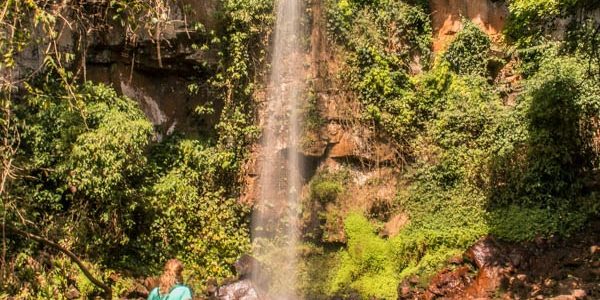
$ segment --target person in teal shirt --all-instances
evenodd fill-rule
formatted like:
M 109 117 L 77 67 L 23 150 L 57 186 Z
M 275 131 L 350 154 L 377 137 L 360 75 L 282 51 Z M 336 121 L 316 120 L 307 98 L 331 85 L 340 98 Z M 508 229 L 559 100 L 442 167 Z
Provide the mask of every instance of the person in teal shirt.
M 182 284 L 182 277 L 183 265 L 178 259 L 171 259 L 165 264 L 164 271 L 159 280 L 159 286 L 153 289 L 150 293 L 147 299 L 150 300 L 192 300 L 192 292 L 188 287 Z

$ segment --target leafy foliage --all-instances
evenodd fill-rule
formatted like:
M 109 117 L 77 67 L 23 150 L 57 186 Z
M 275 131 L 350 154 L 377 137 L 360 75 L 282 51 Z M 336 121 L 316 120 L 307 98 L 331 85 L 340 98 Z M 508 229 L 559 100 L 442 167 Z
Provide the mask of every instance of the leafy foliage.
M 224 189 L 215 181 L 220 175 L 229 173 L 233 167 L 233 156 L 229 153 L 216 151 L 215 147 L 207 147 L 189 139 L 175 142 L 173 152 L 169 157 L 169 162 L 162 162 L 168 167 L 160 176 L 152 188 L 152 196 L 149 203 L 150 217 L 149 223 L 150 229 L 140 240 L 141 244 L 148 245 L 144 250 L 148 256 L 161 261 L 177 255 L 185 260 L 199 278 L 223 278 L 231 275 L 230 267 L 241 253 L 248 250 L 248 231 L 244 222 L 244 210 L 235 199 L 227 197 Z M 161 252 L 156 251 L 157 247 L 147 247 L 151 245 L 160 245 Z
M 593 119 L 599 112 L 597 82 L 587 78 L 586 67 L 577 56 L 560 56 L 551 50 L 542 61 L 540 71 L 527 81 L 526 90 L 521 98 L 514 115 L 509 121 L 524 134 L 514 141 L 513 147 L 495 158 L 492 163 L 492 184 L 498 187 L 492 190 L 491 205 L 504 207 L 516 205 L 539 211 L 531 216 L 545 214 L 547 227 L 542 231 L 566 234 L 580 227 L 585 221 L 587 215 L 596 213 L 598 209 L 589 204 L 595 202 L 595 195 L 590 193 L 588 183 L 593 170 L 598 163 L 597 152 L 592 150 L 593 136 L 596 129 Z
M 136 104 L 130 100 L 118 97 L 113 90 L 102 85 L 95 86 L 86 82 L 76 93 L 80 109 L 75 109 L 64 98 L 69 97 L 66 90 L 60 88 L 60 83 L 50 82 L 51 84 L 39 87 L 31 87 L 27 104 L 18 107 L 17 115 L 26 121 L 21 131 L 24 144 L 21 150 L 22 166 L 31 173 L 30 178 L 21 183 L 19 197 L 26 200 L 21 208 L 29 210 L 29 215 L 50 221 L 52 214 L 87 207 L 87 214 L 78 214 L 80 229 L 93 231 L 103 228 L 104 235 L 88 242 L 91 249 L 99 242 L 111 248 L 127 242 L 133 213 L 136 209 L 140 186 L 135 179 L 145 172 L 146 159 L 144 154 L 151 137 L 152 127 Z M 88 223 L 88 218 L 98 221 Z M 46 215 L 41 212 L 51 213 Z
M 588 27 L 598 27 L 590 24 L 597 23 L 588 12 L 598 8 L 598 1 L 581 0 L 555 0 L 551 1 L 529 0 L 514 0 L 509 3 L 510 14 L 504 32 L 509 41 L 515 44 L 521 60 L 521 67 L 525 76 L 529 76 L 536 71 L 539 66 L 539 60 L 551 44 L 561 44 L 566 43 L 569 47 L 566 53 L 573 53 L 575 49 L 584 50 L 589 62 L 598 60 L 596 51 L 589 46 L 594 44 L 594 36 L 589 33 L 595 30 Z M 576 14 L 580 17 L 571 17 Z
M 375 236 L 373 225 L 356 215 L 349 216 L 344 226 L 348 236 L 347 249 L 339 254 L 340 263 L 331 282 L 332 290 L 343 293 L 357 292 L 365 298 L 387 289 L 362 283 L 368 281 L 385 282 L 381 276 L 393 279 L 390 288 L 403 278 L 416 274 L 426 279 L 444 265 L 450 256 L 461 253 L 481 236 L 491 233 L 503 239 L 519 241 L 532 239 L 537 236 L 566 235 L 582 226 L 589 217 L 599 212 L 591 176 L 598 163 L 597 152 L 593 149 L 596 126 L 598 83 L 591 75 L 577 41 L 569 48 L 548 46 L 518 51 L 527 79 L 514 107 L 505 105 L 492 81 L 488 79 L 491 39 L 474 24 L 465 20 L 464 27 L 438 61 L 422 74 L 411 75 L 400 58 L 378 46 L 394 40 L 388 36 L 379 36 L 376 27 L 367 25 L 375 16 L 370 12 L 386 10 L 347 1 L 349 8 L 344 13 L 354 15 L 353 22 L 340 27 L 340 7 L 329 6 L 336 25 L 329 29 L 345 38 L 336 40 L 347 47 L 347 80 L 363 105 L 365 119 L 373 122 L 387 137 L 396 141 L 410 158 L 409 170 L 401 176 L 409 183 L 398 195 L 397 206 L 410 216 L 410 221 L 397 236 L 384 240 Z M 553 1 L 511 1 L 511 10 L 516 11 L 507 32 L 515 33 L 517 47 L 536 45 L 545 38 L 547 20 L 568 12 L 582 3 Z M 376 257 L 373 262 L 381 267 L 375 273 L 369 269 L 366 257 Z M 589 31 L 574 31 L 574 36 L 590 37 Z M 354 226 L 359 226 L 365 231 L 357 235 Z M 382 299 L 396 296 L 378 294 Z M 392 271 L 382 266 L 397 266 Z M 538 21 L 541 27 L 533 26 Z
M 431 53 L 430 49 L 432 29 L 427 15 L 422 6 L 408 4 L 401 1 L 343 1 L 327 1 L 328 27 L 330 36 L 342 44 L 342 48 L 348 52 L 347 63 L 348 67 L 342 80 L 348 84 L 347 88 L 356 93 L 363 107 L 363 115 L 366 122 L 372 122 L 385 133 L 402 144 L 415 132 L 408 131 L 416 121 L 411 100 L 405 96 L 405 90 L 410 87 L 409 73 L 413 70 L 409 67 L 419 61 L 427 67 Z
M 405 62 L 411 59 L 410 55 L 420 55 L 427 59 L 430 53 L 431 29 L 427 15 L 422 6 L 418 5 L 411 5 L 401 1 L 391 1 L 387 0 L 373 1 L 345 0 L 329 0 L 326 4 L 327 8 L 328 32 L 332 39 L 339 41 L 351 49 L 357 49 L 370 46 L 398 56 Z
M 550 1 L 540 0 L 516 0 L 509 3 L 510 16 L 507 28 L 507 36 L 516 41 L 523 46 L 528 46 L 542 38 L 552 24 L 553 19 L 559 17 L 562 11 L 567 5 L 572 4 L 578 0 L 554 0 Z
M 444 59 L 448 61 L 453 71 L 459 74 L 469 74 L 486 75 L 491 41 L 489 37 L 471 21 L 463 20 L 464 25 L 463 29 L 459 32 L 444 54 Z
M 395 267 L 391 248 L 388 242 L 377 236 L 368 220 L 361 215 L 352 212 L 345 220 L 344 227 L 348 238 L 347 245 L 347 250 L 340 254 L 340 262 L 335 274 L 331 282 L 331 293 L 345 293 L 355 290 L 365 297 L 373 297 L 381 299 L 393 299 L 397 298 L 397 276 L 394 271 Z M 350 289 L 345 292 L 344 289 Z
M 217 126 L 219 137 L 219 145 L 225 149 L 233 149 L 237 155 L 242 156 L 246 149 L 244 148 L 258 136 L 258 129 L 253 125 L 251 100 L 259 78 L 263 74 L 268 40 L 273 22 L 273 1 L 261 0 L 228 0 L 223 3 L 223 13 L 226 24 L 226 32 L 224 36 L 215 38 L 221 45 L 220 53 L 221 57 L 219 71 L 211 81 L 214 86 L 222 92 L 221 97 L 225 105 L 222 111 L 220 120 L 223 120 Z
M 337 199 L 338 195 L 344 192 L 344 184 L 347 180 L 347 173 L 345 172 L 331 173 L 327 171 L 318 173 L 311 181 L 310 184 L 310 196 L 313 201 L 318 201 L 324 203 L 332 202 Z
M 175 136 L 158 143 L 154 138 L 153 127 L 133 101 L 117 95 L 112 88 L 80 81 L 70 54 L 50 53 L 33 76 L 23 78 L 26 90 L 2 86 L 2 124 L 18 124 L 14 133 L 2 126 L 2 140 L 14 138 L 18 151 L 14 156 L 2 156 L 3 161 L 11 160 L 18 166 L 19 174 L 5 173 L 12 176 L 2 199 L 3 222 L 24 223 L 29 229 L 56 240 L 84 258 L 98 263 L 97 269 L 115 268 L 121 272 L 149 275 L 160 270 L 163 260 L 175 257 L 185 260 L 188 269 L 199 279 L 194 281 L 196 291 L 201 292 L 206 279 L 232 276 L 232 263 L 249 248 L 248 209 L 237 202 L 240 168 L 244 163 L 248 145 L 255 140 L 258 130 L 253 124 L 255 82 L 262 77 L 272 21 L 272 1 L 260 0 L 224 1 L 219 13 L 224 31 L 207 33 L 202 26 L 195 26 L 203 36 L 212 36 L 212 41 L 202 47 L 219 54 L 219 63 L 209 81 L 223 109 L 207 111 L 222 113 L 214 136 L 203 136 L 196 139 Z M 25 28 L 17 36 L 0 27 L 0 49 L 7 50 L 3 66 L 13 67 L 19 52 L 26 48 L 55 43 L 57 11 L 52 11 L 31 1 L 8 1 L 6 19 Z M 83 24 L 101 32 L 105 20 L 122 25 L 128 38 L 134 40 L 142 29 L 153 35 L 169 20 L 168 1 L 161 0 L 151 5 L 146 1 L 110 1 L 102 12 L 82 19 Z M 9 242 L 9 261 L 26 252 L 32 254 L 31 264 L 35 263 L 39 249 L 34 244 L 15 238 L 13 243 Z M 80 292 L 90 290 L 90 297 L 98 294 L 83 282 L 72 282 L 77 276 L 70 274 L 63 279 L 75 285 Z M 40 23 L 48 33 L 48 39 L 30 39 L 31 30 Z M 34 287 L 33 294 L 58 286 L 58 282 Z M 77 13 L 97 7 L 93 5 L 82 7 L 78 5 L 69 8 Z M 112 287 L 115 291 L 127 289 L 118 283 Z M 16 287 L 19 281 L 9 281 Z

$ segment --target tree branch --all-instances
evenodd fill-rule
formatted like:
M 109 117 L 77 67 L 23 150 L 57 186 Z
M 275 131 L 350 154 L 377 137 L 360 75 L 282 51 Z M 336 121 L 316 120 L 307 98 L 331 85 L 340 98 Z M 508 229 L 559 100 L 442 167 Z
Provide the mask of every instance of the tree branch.
M 112 300 L 112 288 L 94 277 L 89 270 L 78 257 L 74 253 L 67 249 L 52 241 L 40 236 L 24 231 L 7 224 L 5 227 L 7 230 L 27 238 L 38 242 L 53 248 L 63 253 L 68 256 L 71 260 L 75 262 L 87 278 L 95 285 L 105 291 L 105 299 Z

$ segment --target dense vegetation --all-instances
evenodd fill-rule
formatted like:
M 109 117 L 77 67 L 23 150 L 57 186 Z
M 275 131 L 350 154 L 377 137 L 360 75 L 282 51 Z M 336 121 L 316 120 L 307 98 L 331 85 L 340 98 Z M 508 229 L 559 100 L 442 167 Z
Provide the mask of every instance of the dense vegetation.
M 510 15 L 502 41 L 493 41 L 479 26 L 466 19 L 451 43 L 440 53 L 432 53 L 433 32 L 427 1 L 364 0 L 323 0 L 328 36 L 340 66 L 341 88 L 361 107 L 355 119 L 397 148 L 402 184 L 389 211 L 406 214 L 411 221 L 394 237 L 381 237 L 381 217 L 355 212 L 348 214 L 342 225 L 326 221 L 340 216 L 323 215 L 326 226 L 344 227 L 345 245 L 330 244 L 328 235 L 305 235 L 308 262 L 302 267 L 303 288 L 312 298 L 358 294 L 365 298 L 395 299 L 399 282 L 416 274 L 425 282 L 450 259 L 487 234 L 516 242 L 551 236 L 567 236 L 600 214 L 598 195 L 598 119 L 600 112 L 600 38 L 598 22 L 584 15 L 570 19 L 563 35 L 556 35 L 557 19 L 598 8 L 593 0 L 508 0 Z M 134 278 L 156 274 L 167 257 L 178 257 L 187 264 L 186 280 L 199 293 L 211 278 L 221 280 L 232 275 L 235 260 L 250 249 L 249 220 L 250 208 L 238 202 L 241 172 L 252 143 L 258 138 L 255 101 L 268 67 L 266 61 L 273 20 L 273 0 L 221 0 L 217 13 L 221 30 L 207 31 L 202 24 L 188 24 L 198 37 L 193 46 L 216 55 L 219 63 L 192 76 L 199 81 L 187 87 L 192 94 L 207 82 L 215 99 L 196 109 L 197 116 L 212 115 L 219 120 L 211 134 L 197 137 L 178 133 L 158 141 L 154 128 L 134 101 L 117 94 L 112 87 L 85 81 L 85 35 L 114 26 L 123 28 L 129 42 L 168 23 L 166 12 L 171 0 L 115 0 L 102 4 L 84 0 L 64 11 L 38 1 L 9 0 L 0 5 L 0 188 L 2 231 L 0 298 L 12 296 L 43 299 L 60 298 L 76 288 L 83 298 L 105 294 L 60 247 L 78 255 L 92 276 L 111 286 L 114 298 L 132 290 Z M 308 200 L 324 206 L 345 193 L 349 172 L 319 171 L 308 184 Z M 56 48 L 64 18 L 78 20 L 74 32 L 78 47 L 70 54 Z M 23 71 L 17 60 L 32 48 L 43 49 L 42 65 Z M 307 125 L 314 131 L 323 125 L 314 95 L 310 94 Z M 517 89 L 507 89 L 503 71 L 518 73 Z M 59 245 L 51 247 L 23 233 L 30 233 Z
M 232 263 L 249 248 L 248 208 L 238 203 L 240 169 L 245 160 L 248 147 L 256 137 L 252 99 L 256 78 L 260 78 L 272 21 L 272 1 L 223 1 L 219 14 L 223 32 L 207 32 L 202 24 L 189 24 L 198 32 L 197 47 L 218 53 L 218 64 L 215 69 L 198 71 L 212 74 L 207 80 L 222 109 L 217 111 L 209 107 L 198 107 L 198 114 L 220 114 L 214 135 L 194 139 L 176 134 L 159 142 L 154 135 L 154 129 L 134 101 L 117 95 L 111 87 L 84 81 L 85 71 L 78 62 L 84 45 L 69 54 L 55 49 L 64 28 L 63 18 L 79 18 L 77 30 L 100 31 L 114 26 L 125 28 L 130 40 L 145 30 L 153 32 L 167 22 L 166 7 L 173 4 L 167 1 L 112 1 L 108 4 L 85 2 L 61 9 L 34 1 L 9 1 L 2 4 L 0 47 L 3 57 L 1 68 L 3 76 L 0 113 L 2 176 L 0 191 L 2 222 L 2 274 L 0 297 L 12 295 L 25 299 L 33 298 L 46 299 L 63 297 L 75 288 L 85 297 L 106 294 L 99 286 L 93 285 L 77 266 L 56 248 L 15 233 L 23 231 L 53 241 L 85 260 L 83 264 L 98 281 L 112 285 L 112 295 L 117 297 L 133 288 L 133 277 L 157 274 L 166 258 L 177 257 L 186 262 L 189 282 L 199 293 L 209 278 L 221 279 L 232 275 Z M 45 52 L 42 65 L 30 70 L 17 68 L 21 54 L 32 47 L 54 49 Z M 189 91 L 195 92 L 199 85 L 191 84 Z M 87 37 L 75 35 L 82 44 Z
M 589 218 L 599 213 L 595 174 L 599 162 L 595 143 L 600 100 L 600 92 L 594 46 L 598 37 L 591 33 L 598 25 L 584 17 L 568 26 L 567 40 L 557 39 L 552 33 L 556 19 L 593 4 L 583 1 L 509 1 L 511 17 L 507 26 L 503 55 L 493 54 L 490 38 L 477 25 L 463 19 L 463 27 L 443 53 L 430 57 L 431 30 L 426 15 L 427 6 L 393 1 L 333 1 L 328 1 L 329 32 L 346 64 L 347 87 L 361 102 L 364 123 L 371 125 L 379 134 L 397 144 L 409 166 L 402 176 L 409 185 L 400 189 L 394 208 L 410 215 L 410 223 L 396 236 L 386 240 L 377 236 L 377 219 L 367 220 L 368 215 L 350 214 L 344 223 L 348 247 L 337 255 L 337 267 L 330 278 L 329 293 L 346 294 L 357 292 L 365 297 L 394 299 L 400 280 L 419 274 L 424 282 L 451 257 L 461 253 L 479 238 L 490 233 L 505 240 L 518 241 L 529 240 L 539 236 L 567 235 L 583 226 Z M 521 92 L 514 92 L 516 99 L 512 104 L 503 88 L 497 66 L 513 62 L 524 78 Z M 412 75 L 409 62 L 418 56 L 425 69 L 421 74 Z M 312 186 L 319 194 L 322 183 Z

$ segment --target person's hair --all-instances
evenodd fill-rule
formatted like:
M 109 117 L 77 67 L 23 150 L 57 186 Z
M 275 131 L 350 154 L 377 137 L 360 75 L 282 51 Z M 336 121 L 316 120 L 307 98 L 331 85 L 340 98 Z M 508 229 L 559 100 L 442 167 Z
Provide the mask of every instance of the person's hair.
M 175 259 L 171 259 L 166 262 L 163 273 L 159 279 L 159 294 L 165 294 L 169 293 L 170 289 L 178 283 L 180 283 L 183 281 L 182 278 L 183 264 L 179 260 Z

